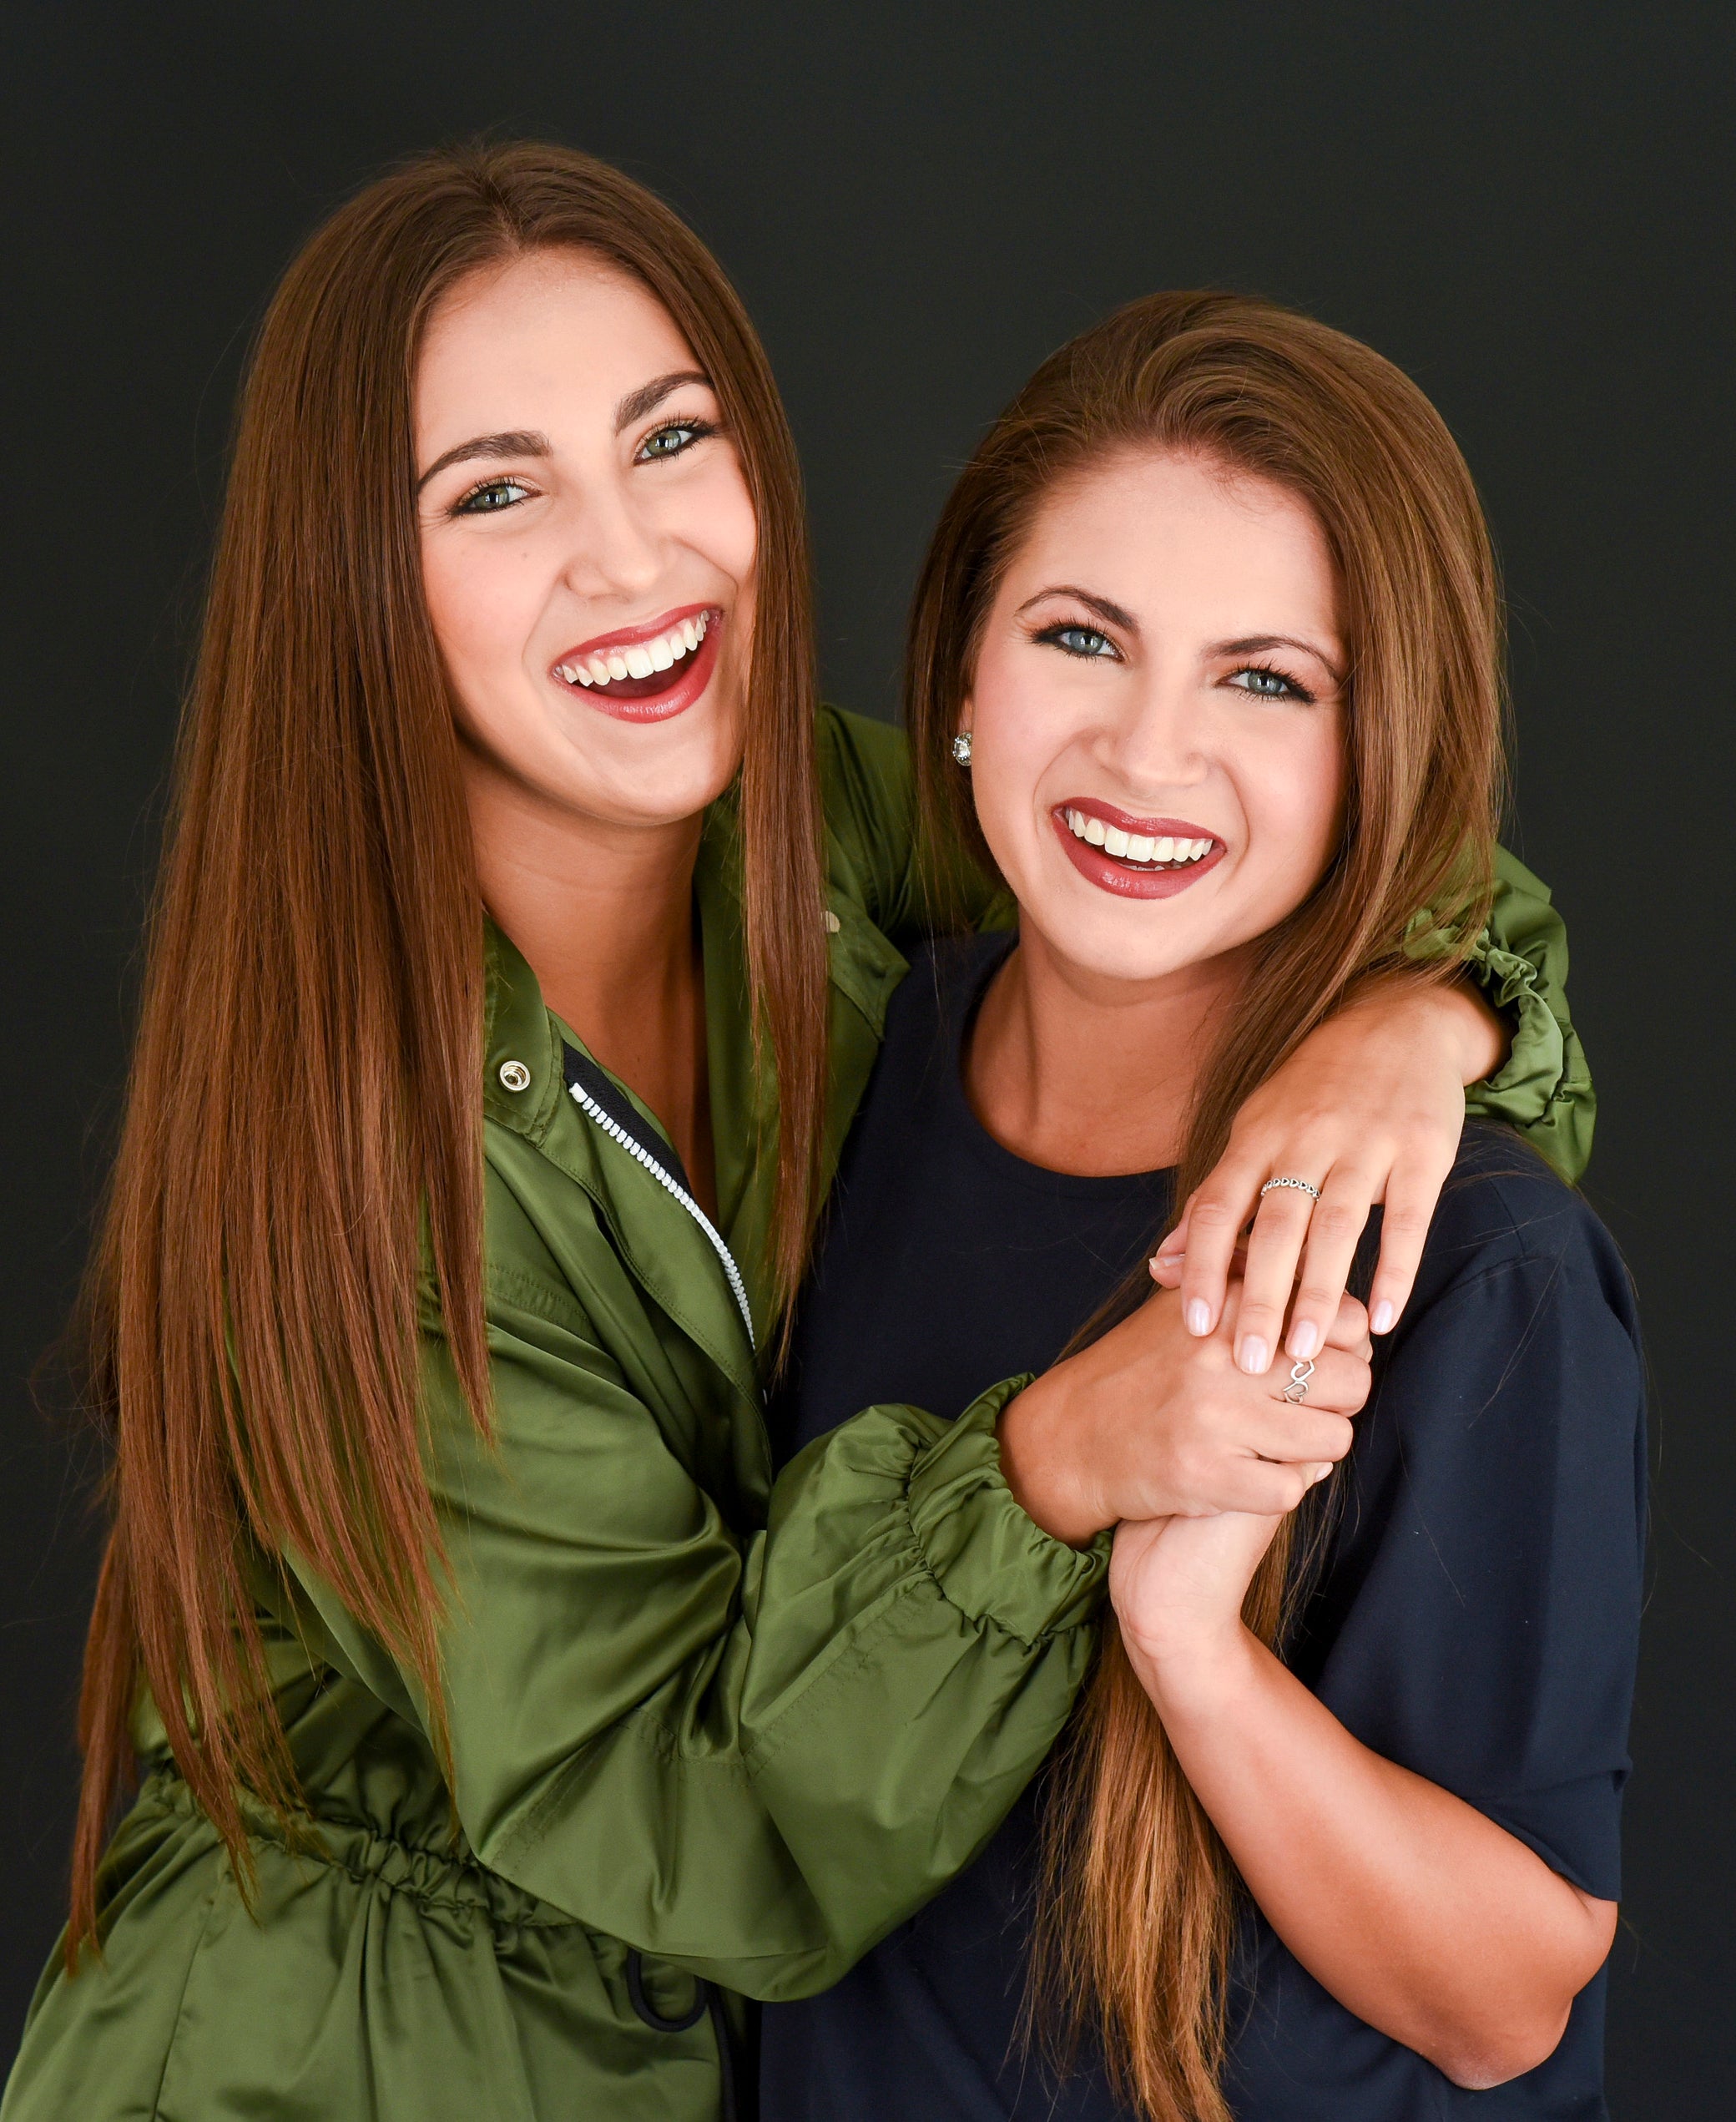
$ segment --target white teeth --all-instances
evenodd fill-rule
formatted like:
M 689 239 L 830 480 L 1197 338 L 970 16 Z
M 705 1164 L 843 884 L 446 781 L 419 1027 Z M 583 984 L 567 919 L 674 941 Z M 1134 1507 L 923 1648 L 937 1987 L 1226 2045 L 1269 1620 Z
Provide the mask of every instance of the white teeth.
M 569 685 L 607 686 L 611 681 L 629 677 L 640 679 L 672 669 L 682 658 L 695 650 L 706 636 L 709 613 L 678 622 L 665 634 L 649 641 L 613 647 L 555 667 L 555 674 Z
M 1130 834 L 1106 824 L 1101 818 L 1070 807 L 1064 813 L 1067 826 L 1076 836 L 1119 858 L 1138 863 L 1176 864 L 1198 861 L 1208 854 L 1216 843 L 1211 837 L 1191 839 Z

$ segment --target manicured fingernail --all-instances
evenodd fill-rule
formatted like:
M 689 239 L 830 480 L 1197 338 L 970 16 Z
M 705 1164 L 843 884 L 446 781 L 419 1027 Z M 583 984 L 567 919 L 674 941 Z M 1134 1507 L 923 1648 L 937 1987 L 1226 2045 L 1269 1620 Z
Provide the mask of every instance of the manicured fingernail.
M 1261 1375 L 1269 1368 L 1269 1357 L 1267 1344 L 1259 1336 L 1249 1336 L 1242 1341 L 1238 1351 L 1237 1360 L 1240 1368 L 1249 1375 Z
M 1179 1250 L 1171 1251 L 1160 1250 L 1154 1257 L 1153 1266 L 1168 1270 L 1178 1266 L 1185 1258 L 1184 1253 Z
M 1333 1471 L 1333 1467 L 1330 1463 L 1319 1467 L 1313 1478 L 1311 1485 L 1316 1485 L 1328 1478 Z
M 1383 1300 L 1373 1309 L 1370 1322 L 1371 1331 L 1375 1334 L 1383 1334 L 1390 1331 L 1395 1321 L 1395 1307 L 1390 1301 Z
M 1189 1332 L 1197 1336 L 1204 1336 L 1211 1331 L 1211 1316 L 1209 1308 L 1204 1300 L 1196 1298 L 1187 1302 L 1184 1313 L 1185 1324 Z
M 1311 1320 L 1301 1320 L 1293 1325 L 1286 1342 L 1288 1352 L 1297 1361 L 1307 1361 L 1314 1357 L 1320 1345 L 1320 1336 L 1317 1326 Z

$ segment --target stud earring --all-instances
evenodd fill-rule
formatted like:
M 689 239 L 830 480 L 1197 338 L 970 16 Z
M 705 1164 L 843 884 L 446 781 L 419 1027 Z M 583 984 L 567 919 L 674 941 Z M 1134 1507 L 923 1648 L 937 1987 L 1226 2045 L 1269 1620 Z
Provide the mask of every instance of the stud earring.
M 972 755 L 972 739 L 971 732 L 966 731 L 956 735 L 951 740 L 951 752 L 954 758 L 961 765 L 970 765 Z

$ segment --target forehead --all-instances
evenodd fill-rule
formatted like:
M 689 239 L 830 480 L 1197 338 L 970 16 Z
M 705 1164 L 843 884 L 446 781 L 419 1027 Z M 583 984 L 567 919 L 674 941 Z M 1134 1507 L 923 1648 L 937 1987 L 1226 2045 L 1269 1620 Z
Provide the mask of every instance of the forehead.
M 568 423 L 610 415 L 620 397 L 655 376 L 697 366 L 682 334 L 655 296 L 629 274 L 595 256 L 575 250 L 545 250 L 484 269 L 458 282 L 439 302 L 426 326 L 417 362 L 414 407 L 419 442 L 438 449 L 477 432 L 523 427 L 554 433 Z
M 1214 634 L 1229 612 L 1262 614 L 1259 627 L 1228 626 L 1228 631 L 1275 630 L 1279 613 L 1325 630 L 1335 628 L 1340 599 L 1337 573 L 1324 531 L 1309 503 L 1284 487 L 1201 457 L 1131 451 L 1099 462 L 1061 482 L 1042 503 L 1009 572 L 1007 587 L 1026 598 L 1049 580 L 1105 595 L 1135 613 L 1179 625 L 1190 610 Z

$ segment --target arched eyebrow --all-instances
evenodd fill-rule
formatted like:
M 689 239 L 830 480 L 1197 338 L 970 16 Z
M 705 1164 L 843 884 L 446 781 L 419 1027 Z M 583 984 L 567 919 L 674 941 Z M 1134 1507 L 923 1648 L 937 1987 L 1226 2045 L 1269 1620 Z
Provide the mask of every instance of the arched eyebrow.
M 613 429 L 617 435 L 651 411 L 677 388 L 689 383 L 711 388 L 710 378 L 697 369 L 669 372 L 652 380 L 624 397 L 617 405 Z
M 529 457 L 547 458 L 553 454 L 553 446 L 547 436 L 537 431 L 511 431 L 472 438 L 446 452 L 419 477 L 417 486 L 418 493 L 441 472 L 457 463 L 478 459 L 500 459 Z
M 1347 674 L 1318 644 L 1299 638 L 1275 635 L 1257 635 L 1213 644 L 1209 652 L 1213 657 L 1255 654 L 1281 648 L 1294 649 L 1314 658 L 1330 673 L 1336 684 L 1342 688 Z
M 1114 602 L 1073 585 L 1061 584 L 1046 587 L 1025 601 L 1019 608 L 1019 616 L 1042 601 L 1052 598 L 1072 598 L 1084 604 L 1105 621 L 1133 634 L 1139 631 L 1137 621 L 1131 614 Z

